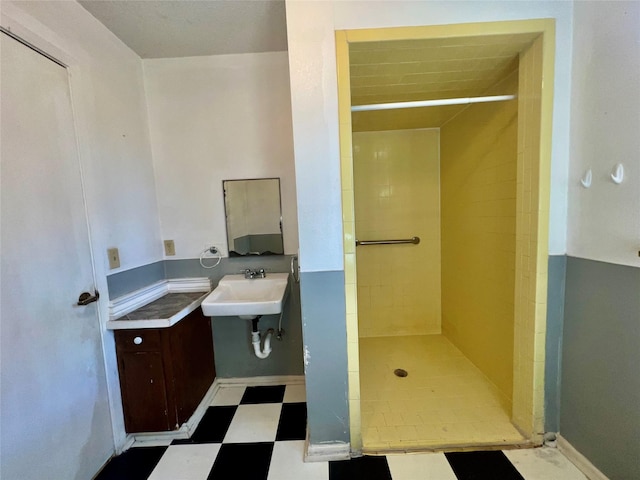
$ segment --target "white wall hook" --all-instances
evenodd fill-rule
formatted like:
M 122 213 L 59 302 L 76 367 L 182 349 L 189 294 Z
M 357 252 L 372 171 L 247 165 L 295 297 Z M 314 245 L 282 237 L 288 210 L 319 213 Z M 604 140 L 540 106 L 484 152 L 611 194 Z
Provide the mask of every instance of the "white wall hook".
M 611 174 L 611 178 L 615 184 L 621 184 L 623 180 L 624 176 L 624 168 L 622 164 L 617 164 L 614 168 L 613 172 Z
M 582 185 L 584 188 L 588 188 L 591 186 L 592 180 L 592 170 L 588 169 L 585 173 L 580 181 Z

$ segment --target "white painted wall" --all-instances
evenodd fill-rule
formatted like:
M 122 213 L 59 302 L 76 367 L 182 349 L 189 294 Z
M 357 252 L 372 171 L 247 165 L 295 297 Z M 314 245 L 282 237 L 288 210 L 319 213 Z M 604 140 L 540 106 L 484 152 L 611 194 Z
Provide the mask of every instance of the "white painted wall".
M 574 42 L 571 123 L 571 160 L 569 190 L 568 255 L 630 266 L 640 266 L 640 140 L 640 1 L 623 2 L 576 2 L 574 6 Z M 626 177 L 621 185 L 615 185 L 608 176 L 616 163 L 623 163 Z M 591 189 L 581 187 L 580 180 L 588 168 L 593 172 Z
M 143 60 L 151 139 L 155 167 L 162 238 L 175 240 L 176 258 L 196 258 L 207 245 L 216 244 L 226 255 L 227 249 L 222 180 L 274 177 L 281 177 L 284 244 L 286 254 L 297 252 L 297 217 L 293 154 L 288 61 L 286 51 L 268 53 Z
M 287 17 L 296 175 L 298 198 L 301 263 L 302 271 L 343 270 L 341 219 L 336 67 L 334 31 L 342 29 L 371 28 L 545 18 L 555 18 L 557 39 L 552 162 L 550 232 L 549 246 L 551 254 L 563 254 L 566 250 L 567 183 L 569 148 L 569 119 L 571 78 L 572 2 L 543 1 L 539 2 L 482 1 L 466 2 L 436 1 L 421 2 L 409 1 L 309 1 L 287 0 Z
M 50 2 L 3 2 L 3 13 L 13 18 L 6 24 L 22 24 L 33 33 L 25 36 L 39 36 L 55 50 L 62 50 L 71 60 L 72 76 L 79 77 L 71 83 L 80 139 L 81 155 L 96 267 L 107 275 L 162 259 L 151 156 L 146 119 L 146 109 L 140 59 L 100 23 L 78 4 L 66 1 Z M 109 272 L 106 249 L 110 247 L 119 247 L 121 268 Z
M 161 260 L 162 255 L 152 160 L 148 134 L 141 61 L 136 55 L 75 1 L 22 2 L 1 1 L 1 25 L 69 65 L 71 91 L 90 232 L 90 241 L 93 252 L 97 287 L 102 295 L 97 307 L 102 326 L 106 370 L 115 436 L 115 447 L 120 447 L 124 440 L 124 429 L 120 404 L 120 395 L 113 335 L 104 331 L 104 322 L 108 319 L 106 278 L 108 274 Z M 119 247 L 122 268 L 109 272 L 106 251 L 110 247 Z M 43 463 L 51 452 L 43 452 Z M 51 325 L 51 336 L 55 333 L 55 325 Z

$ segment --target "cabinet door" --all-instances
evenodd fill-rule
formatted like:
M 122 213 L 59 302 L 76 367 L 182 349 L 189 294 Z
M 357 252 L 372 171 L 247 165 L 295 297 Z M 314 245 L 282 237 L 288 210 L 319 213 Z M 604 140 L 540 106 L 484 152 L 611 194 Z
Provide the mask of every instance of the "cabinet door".
M 126 431 L 130 433 L 139 432 L 168 431 L 172 428 L 169 419 L 163 363 L 161 353 L 157 351 L 140 351 L 138 352 L 120 352 L 119 356 L 120 378 Z
M 213 382 L 215 377 L 213 341 L 210 318 L 203 315 L 199 307 L 169 330 L 170 345 L 172 364 L 172 378 L 176 404 L 176 411 L 179 425 L 188 420 L 200 403 Z
M 125 428 L 128 433 L 141 432 L 166 431 L 171 430 L 175 423 L 175 419 L 170 409 L 167 395 L 165 375 L 165 364 L 162 354 L 160 329 L 136 329 L 134 330 L 116 330 L 115 335 L 116 347 L 125 422 Z

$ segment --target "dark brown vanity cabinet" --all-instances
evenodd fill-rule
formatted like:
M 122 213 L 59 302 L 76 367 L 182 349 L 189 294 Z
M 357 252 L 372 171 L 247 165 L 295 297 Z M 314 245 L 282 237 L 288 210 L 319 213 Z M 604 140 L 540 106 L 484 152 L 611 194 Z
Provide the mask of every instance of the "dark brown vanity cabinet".
M 172 327 L 166 328 L 115 330 L 115 339 L 126 431 L 130 433 L 141 432 L 154 432 L 175 430 L 191 416 L 215 379 L 215 372 L 211 320 L 203 315 L 199 307 Z

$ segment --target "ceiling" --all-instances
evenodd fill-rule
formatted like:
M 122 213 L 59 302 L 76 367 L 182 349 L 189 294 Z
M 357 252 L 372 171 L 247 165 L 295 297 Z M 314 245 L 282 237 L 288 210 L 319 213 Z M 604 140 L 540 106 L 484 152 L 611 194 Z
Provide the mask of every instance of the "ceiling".
M 494 95 L 515 93 L 500 90 L 500 83 L 512 74 L 517 71 L 519 54 L 531 44 L 537 34 L 514 34 L 507 35 L 351 43 L 349 49 L 352 105 L 357 105 L 480 96 L 490 94 Z M 430 128 L 439 127 L 466 107 L 462 106 L 448 106 L 365 112 L 353 112 L 352 117 L 353 131 L 410 128 Z
M 536 34 L 504 35 L 350 43 L 351 104 L 356 105 L 517 93 L 500 90 L 500 82 L 517 71 L 519 54 L 534 40 Z M 160 58 L 287 51 L 285 0 L 78 0 L 80 4 L 142 58 Z M 353 131 L 440 127 L 467 106 L 457 105 L 352 113 Z
M 287 47 L 285 4 L 284 0 L 79 0 L 80 4 L 142 58 L 170 58 L 177 57 L 286 51 Z

